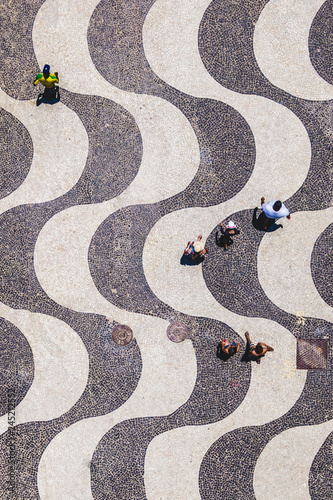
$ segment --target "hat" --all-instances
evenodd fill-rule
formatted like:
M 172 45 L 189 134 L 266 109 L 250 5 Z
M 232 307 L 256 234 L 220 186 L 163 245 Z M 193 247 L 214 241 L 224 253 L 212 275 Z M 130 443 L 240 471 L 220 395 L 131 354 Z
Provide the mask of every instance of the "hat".
M 196 253 L 200 253 L 203 249 L 204 251 L 204 243 L 201 241 L 196 241 L 193 246 L 194 248 L 194 252 Z
M 49 75 L 50 71 L 50 66 L 47 64 L 45 64 L 43 70 L 43 75 Z
M 227 225 L 226 227 L 229 229 L 233 229 L 237 227 L 236 226 L 234 222 L 230 220 Z

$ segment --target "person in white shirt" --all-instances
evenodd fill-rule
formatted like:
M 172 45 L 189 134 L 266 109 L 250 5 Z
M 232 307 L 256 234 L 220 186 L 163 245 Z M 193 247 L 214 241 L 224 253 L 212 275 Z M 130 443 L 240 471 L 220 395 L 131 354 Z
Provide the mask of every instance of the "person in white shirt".
M 265 231 L 276 221 L 274 220 L 284 217 L 290 218 L 290 213 L 286 206 L 279 200 L 272 200 L 266 204 L 263 196 L 261 199 L 261 207 L 264 213 L 265 217 L 263 223 Z

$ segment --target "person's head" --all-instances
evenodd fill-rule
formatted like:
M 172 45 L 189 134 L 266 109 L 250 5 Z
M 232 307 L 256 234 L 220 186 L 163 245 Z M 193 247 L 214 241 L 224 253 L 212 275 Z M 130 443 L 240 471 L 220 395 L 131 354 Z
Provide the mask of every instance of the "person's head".
M 199 240 L 195 242 L 193 246 L 194 250 L 194 252 L 198 254 L 204 250 L 204 243 L 200 240 L 199 242 Z
M 277 200 L 274 204 L 273 206 L 273 210 L 277 212 L 281 209 L 282 205 L 281 201 Z
M 43 70 L 43 75 L 46 79 L 49 76 L 50 72 L 50 66 L 47 64 L 45 64 Z
M 227 223 L 227 226 L 226 224 L 227 229 L 235 229 L 236 227 L 235 223 L 231 220 Z
M 230 346 L 228 350 L 229 356 L 231 356 L 235 355 L 237 351 L 237 347 L 235 346 Z
M 255 352 L 258 354 L 262 354 L 263 350 L 263 347 L 261 345 L 257 344 L 255 348 Z

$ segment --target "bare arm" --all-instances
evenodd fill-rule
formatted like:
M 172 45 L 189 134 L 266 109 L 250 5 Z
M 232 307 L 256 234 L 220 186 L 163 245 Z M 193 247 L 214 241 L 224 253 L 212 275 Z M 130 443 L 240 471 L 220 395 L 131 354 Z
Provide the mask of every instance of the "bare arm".
M 266 348 L 266 352 L 268 351 L 273 352 L 274 350 L 273 348 L 268 345 L 264 343 L 260 343 L 261 346 L 262 344 L 263 348 Z

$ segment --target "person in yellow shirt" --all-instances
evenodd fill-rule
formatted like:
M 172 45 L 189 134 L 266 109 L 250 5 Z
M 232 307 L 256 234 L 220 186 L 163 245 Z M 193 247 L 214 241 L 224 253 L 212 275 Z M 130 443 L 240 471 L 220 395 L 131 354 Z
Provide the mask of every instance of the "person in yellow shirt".
M 54 84 L 59 83 L 58 72 L 50 73 L 50 67 L 48 64 L 44 64 L 43 73 L 38 73 L 33 83 L 34 87 L 40 82 L 45 88 L 43 96 L 49 101 L 53 99 L 60 100 L 59 87 Z

